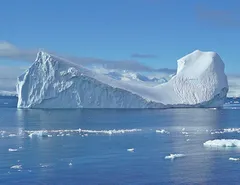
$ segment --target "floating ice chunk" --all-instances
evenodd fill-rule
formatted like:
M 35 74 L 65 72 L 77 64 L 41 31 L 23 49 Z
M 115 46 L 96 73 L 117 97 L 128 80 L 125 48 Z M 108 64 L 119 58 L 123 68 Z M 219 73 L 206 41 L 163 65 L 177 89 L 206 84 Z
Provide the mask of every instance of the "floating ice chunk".
M 163 129 L 159 130 L 156 130 L 156 133 L 167 134 L 169 134 L 169 132 Z
M 89 133 L 93 134 L 91 133 L 100 134 L 110 134 L 108 135 L 117 134 L 122 134 L 132 132 L 138 132 L 143 130 L 141 129 L 124 129 L 118 130 L 115 129 L 111 130 L 81 130 L 81 132 L 85 133 Z
M 115 134 L 122 134 L 134 132 L 139 132 L 143 130 L 141 129 L 125 129 L 115 130 L 117 129 L 109 130 L 88 130 L 78 129 L 75 129 L 71 130 L 50 130 L 28 131 L 24 131 L 28 136 L 32 138 L 34 136 L 41 137 L 45 137 L 62 136 L 69 136 L 72 134 L 80 134 L 84 136 L 88 136 L 90 134 L 106 134 L 110 135 Z
M 18 151 L 18 149 L 14 149 L 10 148 L 7 150 L 10 152 L 14 152 Z
M 126 150 L 129 152 L 134 152 L 135 149 L 134 148 L 130 148 Z
M 176 158 L 181 158 L 187 156 L 183 154 L 170 154 L 169 156 L 165 156 L 165 159 L 171 159 L 172 160 Z
M 70 162 L 69 165 L 70 166 L 74 165 Z
M 203 145 L 207 147 L 240 147 L 240 140 L 234 139 L 215 139 L 217 140 L 212 140 L 206 141 Z
M 217 110 L 217 108 L 208 108 L 212 110 Z
M 9 137 L 16 137 L 18 135 L 14 134 L 9 134 Z
M 240 161 L 240 158 L 234 158 L 230 157 L 229 160 L 236 161 Z
M 42 137 L 48 137 L 50 136 L 46 133 L 48 132 L 42 131 L 29 131 L 29 137 L 32 138 L 33 136 Z
M 225 128 L 227 129 L 219 130 L 213 130 L 212 129 L 211 134 L 217 134 L 232 133 L 240 133 L 240 128 Z
M 39 164 L 41 168 L 47 168 L 51 165 L 47 164 L 43 164 L 41 163 Z
M 22 169 L 22 165 L 15 165 L 10 168 L 12 169 Z
M 235 132 L 240 133 L 240 128 L 230 128 L 222 130 L 226 133 L 231 133 Z

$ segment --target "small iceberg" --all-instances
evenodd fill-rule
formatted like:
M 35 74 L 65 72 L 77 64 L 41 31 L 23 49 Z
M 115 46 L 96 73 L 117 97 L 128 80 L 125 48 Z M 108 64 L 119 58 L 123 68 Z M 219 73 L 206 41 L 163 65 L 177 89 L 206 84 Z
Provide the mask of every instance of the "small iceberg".
M 171 159 L 172 160 L 176 158 L 181 158 L 187 156 L 183 154 L 170 154 L 169 156 L 165 156 L 165 159 Z
M 240 147 L 240 140 L 234 139 L 217 139 L 213 140 L 210 140 L 205 142 L 203 145 L 207 147 Z
M 240 158 L 234 158 L 230 157 L 229 160 L 234 161 L 240 161 Z
M 9 137 L 16 137 L 18 135 L 14 134 L 9 134 Z
M 135 149 L 134 148 L 130 148 L 126 150 L 129 152 L 134 152 Z
M 9 148 L 8 151 L 11 152 L 17 152 L 19 150 L 17 149 Z
M 22 165 L 15 165 L 10 168 L 12 169 L 22 169 Z
M 32 138 L 35 136 L 38 137 L 48 137 L 50 136 L 46 133 L 48 132 L 42 131 L 30 131 L 29 133 L 29 137 Z

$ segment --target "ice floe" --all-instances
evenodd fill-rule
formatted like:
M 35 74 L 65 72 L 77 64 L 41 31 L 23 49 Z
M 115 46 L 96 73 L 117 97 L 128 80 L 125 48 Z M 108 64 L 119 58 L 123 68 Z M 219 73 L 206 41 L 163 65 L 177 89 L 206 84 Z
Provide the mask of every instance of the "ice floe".
M 69 136 L 73 134 L 79 134 L 86 137 L 87 136 L 90 134 L 104 134 L 109 135 L 118 134 L 122 134 L 134 132 L 139 132 L 143 130 L 141 129 L 123 129 L 115 130 L 117 129 L 109 130 L 90 130 L 78 129 L 74 129 L 72 130 L 48 130 L 30 131 L 25 131 L 26 134 L 28 134 L 28 136 L 32 138 L 33 136 L 44 137 L 62 136 Z
M 16 137 L 18 135 L 14 134 L 9 134 L 8 137 Z
M 41 168 L 47 168 L 51 165 L 49 164 L 45 164 L 41 163 L 39 164 Z
M 212 129 L 211 134 L 217 134 L 232 133 L 240 133 L 240 128 L 225 128 L 227 129 L 213 130 Z
M 22 165 L 13 165 L 15 166 L 11 166 L 11 169 L 22 169 Z
M 130 148 L 128 149 L 127 150 L 127 151 L 132 152 L 134 152 L 135 149 L 134 148 Z
M 8 151 L 11 152 L 17 152 L 19 150 L 17 149 L 9 148 Z
M 229 160 L 234 161 L 240 161 L 240 158 L 236 158 L 230 157 Z
M 159 130 L 156 130 L 156 133 L 167 134 L 169 134 L 169 132 L 163 129 Z
M 183 131 L 182 134 L 184 135 L 188 135 L 190 133 Z
M 39 131 L 27 131 L 25 132 L 29 133 L 29 137 L 31 138 L 35 136 L 40 137 L 48 137 L 47 131 L 41 131 L 43 130 Z
M 117 134 L 122 134 L 132 132 L 138 132 L 143 130 L 141 129 L 127 129 L 123 130 L 125 129 L 118 130 L 115 129 L 111 130 L 82 130 L 80 131 L 84 133 L 88 133 L 92 134 L 90 133 L 99 134 L 110 134 L 108 135 Z
M 210 140 L 205 142 L 203 145 L 207 147 L 240 147 L 240 140 L 236 139 L 216 139 L 214 140 Z
M 165 159 L 171 159 L 172 160 L 176 158 L 181 158 L 187 156 L 184 154 L 170 154 L 169 156 L 165 156 Z

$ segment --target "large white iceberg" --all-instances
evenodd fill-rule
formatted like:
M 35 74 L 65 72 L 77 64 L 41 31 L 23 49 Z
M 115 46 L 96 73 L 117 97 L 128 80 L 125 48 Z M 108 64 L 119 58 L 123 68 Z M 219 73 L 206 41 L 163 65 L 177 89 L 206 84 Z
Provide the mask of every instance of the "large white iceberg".
M 113 79 L 107 75 L 100 74 L 91 70 L 62 58 L 43 52 L 38 53 L 36 60 L 28 70 L 18 78 L 17 88 L 18 98 L 18 108 L 158 108 L 181 107 L 218 107 L 222 106 L 226 97 L 228 90 L 227 78 L 224 72 L 224 64 L 219 55 L 213 52 L 204 52 L 197 50 L 192 53 L 178 60 L 178 66 L 176 75 L 171 78 L 168 82 L 154 86 L 144 85 L 144 83 L 134 83 L 131 81 L 125 81 Z

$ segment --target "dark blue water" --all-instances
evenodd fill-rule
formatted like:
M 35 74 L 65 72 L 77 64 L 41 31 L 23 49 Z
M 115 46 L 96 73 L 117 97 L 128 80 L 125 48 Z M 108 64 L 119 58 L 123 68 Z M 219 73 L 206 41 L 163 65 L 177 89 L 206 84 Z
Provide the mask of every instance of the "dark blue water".
M 206 147 L 202 144 L 208 140 L 219 139 L 240 139 L 240 132 L 232 132 L 216 133 L 226 128 L 240 128 L 240 109 L 236 106 L 230 106 L 223 109 L 178 109 L 156 110 L 18 110 L 14 108 L 0 108 L 0 184 L 60 184 L 67 185 L 82 184 L 86 185 L 91 184 L 195 184 L 240 184 L 240 161 L 232 161 L 228 158 L 240 158 L 240 147 Z M 183 154 L 186 156 L 174 160 L 164 159 L 170 154 Z M 164 129 L 167 133 L 157 133 L 156 130 Z M 126 151 L 134 147 L 134 152 Z M 8 151 L 13 148 L 18 151 Z

